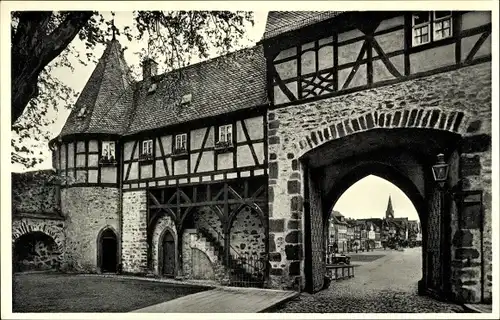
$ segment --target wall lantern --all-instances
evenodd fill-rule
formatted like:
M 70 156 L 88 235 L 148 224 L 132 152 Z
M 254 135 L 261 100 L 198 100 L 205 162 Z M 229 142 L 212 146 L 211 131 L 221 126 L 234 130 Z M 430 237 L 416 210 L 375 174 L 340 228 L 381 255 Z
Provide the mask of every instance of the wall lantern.
M 432 170 L 434 179 L 441 187 L 443 187 L 447 179 L 449 166 L 444 160 L 444 154 L 440 153 L 437 157 L 437 162 L 436 164 L 432 166 Z

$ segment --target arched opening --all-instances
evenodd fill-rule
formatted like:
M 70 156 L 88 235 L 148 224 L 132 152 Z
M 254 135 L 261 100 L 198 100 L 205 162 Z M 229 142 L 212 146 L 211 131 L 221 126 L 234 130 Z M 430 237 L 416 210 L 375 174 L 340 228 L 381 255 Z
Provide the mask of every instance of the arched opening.
M 169 277 L 174 277 L 176 268 L 176 252 L 175 239 L 173 233 L 168 229 L 166 229 L 163 234 L 160 241 L 161 245 L 159 245 L 159 255 L 158 253 L 159 261 L 159 273 L 164 276 Z
M 431 167 L 435 162 L 435 155 L 440 152 L 451 155 L 455 150 L 460 137 L 456 134 L 435 130 L 410 129 L 392 130 L 378 129 L 351 135 L 325 143 L 308 151 L 300 158 L 302 171 L 304 175 L 305 219 L 304 218 L 305 262 L 304 266 L 306 285 L 306 289 L 314 292 L 323 289 L 325 281 L 322 275 L 325 271 L 327 246 L 327 222 L 335 204 L 346 190 L 361 179 L 370 175 L 375 175 L 389 181 L 400 189 L 410 200 L 419 216 L 422 238 L 421 268 L 423 276 L 418 283 L 418 293 L 445 296 L 449 290 L 451 260 L 450 255 L 450 223 L 448 209 L 449 199 L 440 198 L 442 194 L 432 177 Z M 358 201 L 366 201 L 370 193 L 358 195 Z M 457 170 L 453 172 L 448 179 L 456 179 Z
M 402 189 L 388 180 L 376 175 L 368 175 L 349 186 L 336 200 L 327 220 L 326 253 L 327 264 L 341 263 L 344 257 L 349 257 L 350 263 L 358 266 L 357 277 L 369 276 L 371 283 L 376 284 L 379 288 L 388 287 L 397 283 L 399 287 L 405 287 L 409 290 L 417 290 L 417 284 L 423 277 L 422 250 L 422 228 L 419 214 L 414 204 Z
M 13 255 L 13 271 L 18 272 L 38 270 L 53 270 L 58 268 L 60 263 L 60 253 L 57 245 L 53 238 L 42 232 L 36 231 L 27 233 L 21 236 L 14 242 Z
M 232 280 L 234 284 L 244 286 L 262 286 L 266 277 L 267 260 L 266 243 L 267 242 L 266 229 L 262 212 L 257 206 L 241 205 L 234 209 L 229 222 L 230 247 Z
M 100 271 L 103 272 L 116 273 L 118 268 L 118 243 L 116 234 L 111 228 L 107 228 L 102 231 L 98 237 L 98 266 Z

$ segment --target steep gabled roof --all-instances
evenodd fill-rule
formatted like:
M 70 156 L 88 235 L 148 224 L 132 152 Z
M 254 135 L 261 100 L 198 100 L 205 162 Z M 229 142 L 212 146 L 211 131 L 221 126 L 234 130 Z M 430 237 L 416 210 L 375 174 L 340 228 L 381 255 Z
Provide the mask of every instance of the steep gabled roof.
M 150 82 L 144 81 L 138 84 L 134 115 L 126 134 L 133 134 L 139 132 L 212 116 L 220 115 L 235 111 L 263 105 L 268 103 L 266 86 L 266 65 L 262 45 L 251 48 L 245 49 L 167 73 L 156 77 Z M 184 104 L 180 104 L 184 95 L 191 95 L 191 102 Z M 153 92 L 148 92 L 152 84 L 157 85 Z
M 60 134 L 62 136 L 78 133 L 97 133 L 122 134 L 127 127 L 132 109 L 133 93 L 132 87 L 133 81 L 130 75 L 129 69 L 124 59 L 121 47 L 117 40 L 109 41 L 103 54 L 81 93 Z M 83 113 L 83 117 L 78 116 Z
M 265 31 L 263 36 L 263 40 L 272 38 L 284 33 L 302 28 L 328 19 L 337 16 L 343 12 L 341 11 L 271 11 L 268 13 Z

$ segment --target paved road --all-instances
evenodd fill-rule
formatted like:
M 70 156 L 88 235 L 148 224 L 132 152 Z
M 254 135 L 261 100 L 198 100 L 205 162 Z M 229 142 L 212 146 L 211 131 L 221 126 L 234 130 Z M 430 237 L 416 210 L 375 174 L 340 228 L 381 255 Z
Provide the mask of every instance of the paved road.
M 332 283 L 328 290 L 324 290 L 313 295 L 304 293 L 298 298 L 288 302 L 274 312 L 349 313 L 404 313 L 411 312 L 422 313 L 461 312 L 461 306 L 436 301 L 430 298 L 417 295 L 417 283 L 421 278 L 421 248 L 411 248 L 403 252 L 390 250 L 366 253 L 376 255 L 385 254 L 385 256 L 370 262 L 353 262 L 353 264 L 362 264 L 357 268 L 355 278 Z

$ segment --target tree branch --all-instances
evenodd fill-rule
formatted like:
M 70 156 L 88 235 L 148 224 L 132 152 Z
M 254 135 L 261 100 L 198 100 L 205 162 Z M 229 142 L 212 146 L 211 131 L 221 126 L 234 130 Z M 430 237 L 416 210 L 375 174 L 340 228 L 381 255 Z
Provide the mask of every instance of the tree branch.
M 38 95 L 38 90 L 37 86 L 38 78 L 43 69 L 65 49 L 78 33 L 85 25 L 93 14 L 89 11 L 69 12 L 64 21 L 51 33 L 47 35 L 45 34 L 47 23 L 47 19 L 51 18 L 52 12 L 29 12 L 21 14 L 18 26 L 11 49 L 12 54 L 11 91 L 12 96 L 11 113 L 11 125 L 13 125 L 23 113 L 29 101 Z

